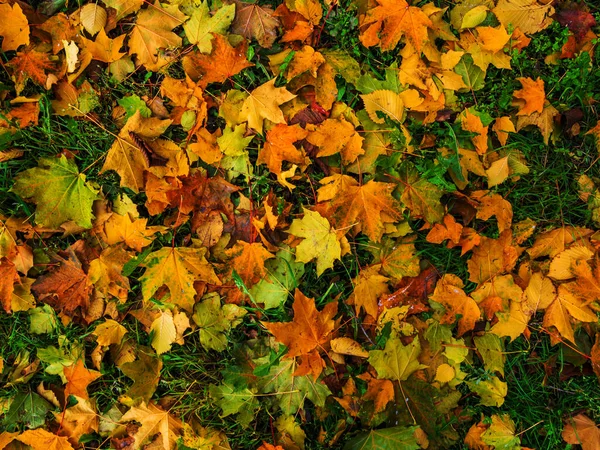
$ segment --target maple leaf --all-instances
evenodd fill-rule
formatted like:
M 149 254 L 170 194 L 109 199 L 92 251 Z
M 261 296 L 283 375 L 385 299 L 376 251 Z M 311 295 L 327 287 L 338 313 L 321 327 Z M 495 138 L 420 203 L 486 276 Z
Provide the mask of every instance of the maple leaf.
M 542 113 L 543 111 L 546 98 L 544 87 L 544 82 L 538 77 L 536 81 L 530 78 L 522 77 L 516 79 L 522 84 L 522 89 L 514 92 L 513 96 L 518 99 L 516 103 L 520 108 L 516 115 L 530 115 L 535 112 Z
M 408 243 L 391 240 L 385 240 L 382 246 L 378 246 L 377 250 L 373 252 L 375 257 L 375 262 L 380 263 L 382 272 L 398 281 L 405 277 L 414 277 L 419 275 L 420 271 L 419 261 L 414 244 L 407 242 Z
M 307 354 L 316 349 L 322 350 L 324 345 L 331 339 L 331 335 L 335 327 L 335 322 L 333 318 L 337 313 L 337 302 L 329 302 L 321 312 L 317 311 L 314 300 L 305 296 L 301 291 L 297 290 L 295 291 L 293 307 L 294 315 L 292 322 L 278 323 L 261 322 L 263 326 L 274 335 L 277 340 L 289 348 L 285 358 L 292 358 L 296 356 Z
M 67 381 L 64 392 L 65 398 L 67 398 L 70 394 L 88 400 L 87 386 L 92 382 L 101 376 L 100 372 L 95 371 L 85 368 L 83 361 L 80 359 L 73 365 L 65 367 L 63 371 L 64 376 Z
M 381 265 L 374 265 L 360 271 L 359 275 L 353 280 L 354 284 L 354 290 L 349 300 L 354 304 L 358 315 L 361 308 L 372 317 L 377 318 L 378 314 L 378 299 L 383 295 L 389 293 L 388 278 L 379 273 Z
M 5 3 L 0 5 L 0 15 L 3 19 L 0 23 L 0 34 L 3 38 L 2 45 L 2 51 L 4 52 L 18 49 L 22 45 L 28 45 L 30 42 L 30 30 L 28 21 L 21 8 L 18 4 L 10 5 Z
M 276 257 L 267 250 L 262 243 L 249 243 L 242 241 L 238 241 L 232 248 L 227 251 L 227 255 L 232 258 L 230 263 L 232 268 L 240 277 L 246 287 L 251 287 L 266 276 L 267 272 L 265 266 L 265 260 Z
M 73 450 L 73 448 L 66 437 L 59 436 L 43 429 L 39 428 L 34 430 L 27 430 L 16 437 L 16 439 L 25 444 L 30 446 L 35 450 Z
M 127 395 L 134 399 L 141 398 L 148 402 L 152 396 L 158 385 L 161 370 L 163 366 L 162 360 L 153 352 L 148 348 L 140 348 L 137 360 L 123 363 L 120 368 L 125 375 L 135 381 L 127 391 Z
M 423 44 L 428 41 L 427 28 L 433 26 L 432 20 L 419 8 L 411 6 L 404 0 L 377 0 L 377 7 L 368 10 L 366 14 L 360 17 L 361 42 L 367 47 L 379 44 L 383 51 L 393 50 L 397 45 L 404 35 L 420 54 Z
M 222 351 L 226 349 L 228 343 L 227 334 L 229 330 L 241 324 L 243 316 L 248 312 L 239 306 L 231 304 L 226 304 L 221 307 L 221 301 L 218 295 L 214 294 L 208 294 L 201 302 L 195 305 L 194 312 L 192 318 L 199 328 L 200 342 L 204 348 L 218 351 Z
M 439 223 L 434 225 L 434 226 L 429 232 L 426 237 L 427 242 L 439 244 L 448 239 L 453 244 L 459 244 L 463 229 L 463 226 L 456 222 L 453 216 L 446 214 L 443 219 L 443 224 Z
M 120 247 L 109 248 L 102 251 L 99 258 L 93 260 L 89 263 L 88 274 L 89 280 L 95 285 L 97 292 L 101 292 L 106 297 L 113 297 L 123 303 L 127 300 L 127 296 L 130 289 L 129 279 L 121 274 L 123 267 L 132 257 Z
M 311 376 L 296 376 L 297 364 L 295 359 L 282 359 L 277 365 L 273 365 L 268 374 L 259 381 L 259 387 L 262 393 L 277 393 L 277 402 L 283 413 L 289 415 L 297 413 L 299 409 L 303 407 L 305 399 L 309 399 L 317 406 L 324 407 L 326 400 L 331 393 L 328 387 L 322 383 L 317 381 Z
M 104 346 L 108 346 L 114 344 L 120 344 L 123 338 L 127 332 L 127 330 L 124 326 L 112 319 L 109 319 L 104 322 L 98 325 L 93 332 L 97 337 L 96 341 L 99 345 Z
M 596 25 L 596 21 L 593 15 L 583 9 L 579 9 L 581 5 L 565 5 L 568 7 L 560 10 L 555 16 L 556 20 L 563 26 L 567 26 L 579 41 L 584 38 L 590 29 Z
M 294 219 L 288 231 L 289 234 L 304 239 L 296 248 L 296 260 L 300 262 L 306 263 L 314 259 L 317 259 L 317 276 L 320 276 L 327 268 L 332 268 L 335 260 L 341 258 L 341 246 L 335 230 L 331 226 L 328 221 L 317 212 L 304 209 L 304 217 L 301 219 Z
M 194 281 L 202 281 L 216 285 L 221 284 L 212 267 L 205 259 L 206 249 L 164 247 L 159 250 L 149 254 L 142 266 L 146 268 L 144 275 L 140 278 L 142 285 L 142 294 L 144 301 L 149 301 L 153 295 L 161 286 L 166 285 L 171 293 L 170 301 L 176 304 L 185 310 L 191 312 L 195 301 L 196 291 L 194 287 Z
M 107 6 L 115 9 L 117 14 L 115 19 L 118 21 L 123 18 L 138 11 L 144 3 L 144 0 L 107 0 L 102 2 Z
M 66 313 L 71 315 L 79 306 L 84 313 L 89 307 L 93 286 L 88 277 L 82 269 L 81 263 L 72 252 L 67 260 L 57 255 L 56 258 L 59 263 L 58 267 L 51 269 L 50 273 L 38 277 L 30 288 L 37 298 Z
M 211 42 L 214 36 L 224 33 L 230 26 L 234 17 L 236 8 L 234 4 L 222 6 L 211 16 L 209 10 L 208 4 L 205 0 L 194 10 L 191 17 L 183 26 L 183 28 L 190 43 L 195 44 L 201 53 L 211 53 L 213 47 Z
M 411 210 L 413 217 L 422 217 L 430 223 L 434 223 L 442 221 L 444 214 L 444 209 L 440 202 L 443 192 L 440 188 L 423 178 L 412 164 L 408 163 L 403 163 L 399 170 L 400 176 L 398 179 L 401 195 L 400 199 L 404 205 Z
M 121 215 L 113 213 L 104 225 L 106 236 L 104 240 L 107 244 L 112 245 L 123 242 L 129 247 L 139 252 L 145 247 L 152 243 L 153 239 L 151 239 L 156 233 L 166 231 L 165 227 L 155 226 L 147 227 L 147 219 L 143 218 L 132 220 L 129 214 Z
M 419 363 L 418 357 L 421 352 L 421 347 L 418 337 L 413 340 L 410 344 L 404 346 L 398 337 L 391 337 L 386 343 L 384 350 L 371 350 L 369 353 L 369 362 L 376 370 L 379 378 L 400 381 L 406 381 L 410 375 L 416 371 L 428 367 Z
M 97 432 L 99 428 L 99 416 L 96 410 L 94 402 L 77 396 L 77 404 L 65 409 L 64 412 L 53 412 L 55 419 L 61 423 L 61 428 L 58 434 L 62 436 L 67 436 L 73 445 L 77 445 L 82 435 Z
M 553 257 L 565 250 L 568 245 L 572 243 L 583 239 L 592 232 L 585 228 L 569 226 L 565 226 L 539 234 L 531 247 L 526 250 L 532 259 L 536 259 L 545 256 Z
M 66 115 L 74 117 L 84 116 L 98 105 L 98 96 L 96 92 L 87 81 L 83 82 L 79 89 L 67 82 L 61 81 L 56 85 L 54 90 L 57 100 L 51 100 L 52 108 L 57 115 Z
M 504 116 L 496 119 L 492 128 L 495 132 L 501 145 L 503 146 L 506 145 L 509 133 L 515 133 L 516 131 L 515 127 L 509 116 Z
M 295 98 L 296 96 L 287 91 L 285 87 L 275 87 L 275 83 L 276 79 L 272 79 L 253 90 L 245 100 L 239 113 L 239 117 L 240 121 L 248 121 L 248 128 L 252 128 L 262 134 L 264 120 L 267 119 L 275 123 L 285 123 L 284 115 L 279 106 Z
M 480 319 L 481 313 L 477 303 L 470 297 L 465 294 L 463 290 L 464 284 L 457 276 L 450 274 L 445 274 L 438 282 L 433 293 L 430 297 L 432 300 L 443 305 L 446 311 L 444 317 L 439 321 L 442 323 L 454 323 L 457 315 L 462 316 L 458 320 L 458 335 L 460 336 L 466 332 L 474 329 L 476 322 Z
M 481 436 L 481 439 L 484 444 L 491 446 L 494 448 L 503 448 L 508 449 L 520 447 L 520 438 L 515 433 L 515 425 L 514 423 L 508 414 L 498 415 L 495 414 L 491 416 L 491 423 L 489 427 Z
M 529 115 L 525 116 L 519 116 L 517 120 L 517 132 L 524 128 L 532 125 L 538 127 L 544 139 L 544 142 L 547 146 L 550 136 L 553 132 L 556 126 L 554 120 L 555 116 L 559 115 L 559 111 L 546 100 L 542 112 L 533 112 Z
M 249 39 L 255 38 L 261 47 L 271 48 L 277 36 L 277 29 L 280 25 L 279 20 L 273 16 L 274 11 L 270 8 L 251 3 L 246 3 L 236 0 L 232 0 L 236 7 L 236 13 L 230 30 L 232 33 L 241 35 Z
M 130 134 L 131 131 L 143 138 L 155 138 L 161 135 L 173 121 L 169 120 L 161 120 L 157 118 L 143 118 L 138 110 L 134 115 L 129 118 L 117 137 L 110 149 L 100 173 L 110 170 L 116 171 L 121 177 L 121 186 L 131 188 L 134 192 L 138 192 L 144 187 L 144 181 L 143 174 L 148 165 L 141 151 L 135 146 Z
M 131 446 L 132 450 L 140 448 L 155 435 L 160 434 L 160 439 L 163 449 L 167 450 L 176 448 L 176 443 L 183 429 L 183 425 L 181 421 L 170 415 L 169 412 L 162 409 L 152 403 L 147 404 L 143 403 L 138 406 L 131 407 L 123 416 L 119 422 L 124 423 L 134 421 L 140 423 L 141 427 L 134 434 L 135 440 Z
M 600 430 L 594 421 L 585 415 L 580 413 L 576 416 L 565 420 L 566 424 L 562 432 L 562 439 L 569 444 L 580 444 L 583 450 L 598 450 L 600 447 Z
M 558 289 L 558 293 L 554 301 L 546 308 L 546 312 L 544 316 L 543 324 L 545 328 L 555 327 L 562 336 L 575 344 L 575 337 L 571 318 L 578 322 L 597 322 L 598 318 L 591 308 L 584 301 L 570 293 L 568 289 L 563 287 L 563 285 L 559 285 Z
M 362 433 L 348 441 L 344 448 L 346 450 L 386 449 L 391 449 L 396 448 L 406 450 L 417 450 L 422 448 L 418 443 L 415 433 L 420 429 L 418 426 L 403 427 L 402 425 L 396 427 L 375 429 L 365 433 Z
M 65 45 L 67 45 L 75 39 L 79 31 L 75 24 L 79 21 L 74 17 L 70 17 L 63 13 L 59 13 L 47 19 L 39 28 L 51 35 L 52 39 L 52 51 L 56 56 L 60 51 L 65 49 Z
M 395 187 L 393 184 L 377 182 L 372 180 L 361 186 L 354 181 L 343 191 L 339 192 L 331 202 L 329 219 L 333 219 L 336 229 L 355 227 L 364 233 L 374 242 L 379 242 L 384 232 L 385 224 L 399 221 L 402 217 L 401 208 L 391 194 Z
M 82 37 L 81 40 L 84 46 L 91 54 L 93 59 L 96 60 L 107 63 L 111 63 L 119 60 L 127 53 L 121 53 L 120 50 L 123 46 L 126 35 L 122 35 L 118 36 L 114 39 L 109 39 L 104 29 L 101 29 L 96 37 L 95 42 Z
M 518 257 L 517 249 L 512 244 L 512 236 L 510 230 L 504 230 L 498 239 L 487 238 L 482 236 L 480 245 L 474 248 L 472 257 L 468 262 L 469 273 L 470 275 L 469 280 L 478 283 L 482 283 L 497 275 L 505 273 L 511 270 L 514 266 Z
M 11 190 L 24 199 L 33 201 L 37 204 L 36 215 L 36 222 L 49 227 L 55 228 L 70 220 L 85 228 L 92 228 L 92 202 L 98 198 L 98 191 L 87 183 L 85 175 L 79 173 L 77 165 L 62 154 L 59 158 L 40 158 L 38 167 L 26 170 L 17 175 L 16 181 Z
M 322 17 L 323 13 L 322 7 L 318 0 L 295 0 L 291 1 L 287 1 L 286 3 L 290 10 L 297 12 L 311 23 L 314 25 L 318 25 Z
M 55 65 L 50 59 L 48 53 L 39 52 L 31 47 L 27 47 L 23 52 L 17 52 L 16 56 L 6 64 L 11 69 L 11 77 L 15 84 L 17 94 L 20 94 L 29 79 L 46 89 L 50 88 L 47 71 L 51 71 L 55 69 Z
M 183 59 L 183 66 L 186 73 L 193 81 L 199 81 L 200 86 L 204 88 L 209 84 L 215 82 L 220 83 L 225 81 L 247 68 L 255 65 L 247 61 L 246 56 L 248 45 L 246 40 L 242 40 L 237 46 L 233 47 L 229 42 L 226 37 L 220 34 L 213 34 L 212 48 L 209 55 L 196 52 L 186 55 Z
M 472 198 L 478 200 L 477 211 L 476 217 L 483 220 L 487 220 L 493 216 L 495 216 L 498 223 L 498 228 L 500 232 L 502 232 L 510 228 L 513 216 L 513 212 L 511 203 L 507 201 L 499 194 L 491 194 L 487 191 L 476 191 L 472 193 Z
M 266 135 L 266 141 L 264 147 L 259 150 L 257 164 L 266 164 L 271 172 L 277 175 L 281 173 L 283 160 L 295 164 L 304 164 L 306 159 L 304 152 L 295 146 L 294 142 L 300 141 L 308 136 L 308 132 L 298 124 L 290 126 L 286 124 L 278 124 L 269 130 Z
M 339 119 L 328 119 L 311 129 L 307 137 L 307 141 L 319 148 L 316 155 L 318 157 L 330 156 L 339 153 L 341 154 L 343 163 L 347 164 L 355 161 L 358 156 L 364 153 L 362 146 L 363 139 L 356 130 L 353 125 L 342 117 Z
M 157 71 L 168 62 L 159 53 L 159 49 L 167 49 L 181 46 L 182 41 L 180 37 L 170 30 L 182 24 L 186 17 L 183 13 L 180 12 L 176 5 L 169 5 L 163 6 L 157 1 L 154 5 L 143 10 L 138 13 L 135 25 L 129 34 L 129 55 L 135 55 L 137 63 L 145 66 L 147 70 Z

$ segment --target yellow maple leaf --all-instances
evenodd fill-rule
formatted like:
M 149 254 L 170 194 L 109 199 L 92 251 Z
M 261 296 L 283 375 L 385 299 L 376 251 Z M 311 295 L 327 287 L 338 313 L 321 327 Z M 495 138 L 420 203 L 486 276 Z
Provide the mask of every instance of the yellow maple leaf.
M 248 121 L 248 128 L 252 128 L 262 134 L 264 120 L 267 119 L 274 123 L 284 123 L 285 119 L 283 113 L 279 107 L 282 104 L 291 100 L 297 96 L 287 91 L 286 87 L 275 87 L 275 79 L 272 79 L 252 91 L 242 105 L 239 114 L 239 122 Z
M 129 35 L 129 55 L 135 55 L 137 63 L 145 66 L 147 70 L 156 71 L 158 70 L 169 62 L 163 55 L 159 55 L 159 50 L 172 48 L 181 46 L 182 40 L 179 36 L 171 31 L 174 28 L 181 25 L 184 21 L 186 17 L 179 9 L 176 5 L 161 5 L 157 0 L 156 4 L 139 12 L 134 26 Z
M 300 262 L 306 263 L 314 259 L 317 261 L 317 276 L 320 276 L 327 268 L 332 268 L 335 260 L 341 259 L 341 246 L 335 230 L 331 226 L 328 221 L 317 212 L 304 209 L 304 217 L 301 219 L 294 219 L 288 231 L 291 235 L 305 239 L 296 247 L 296 260 Z

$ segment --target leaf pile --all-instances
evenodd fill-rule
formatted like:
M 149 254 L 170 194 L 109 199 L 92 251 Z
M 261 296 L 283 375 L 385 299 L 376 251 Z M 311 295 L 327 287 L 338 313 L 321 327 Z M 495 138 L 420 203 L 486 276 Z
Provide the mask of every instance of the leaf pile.
M 347 448 L 448 448 L 461 442 L 471 449 L 521 449 L 520 434 L 511 416 L 500 409 L 507 395 L 505 345 L 538 332 L 581 355 L 586 365 L 600 377 L 600 194 L 597 167 L 577 180 L 580 198 L 590 209 L 587 224 L 542 223 L 523 217 L 505 197 L 509 187 L 528 182 L 527 138 L 549 144 L 565 134 L 600 143 L 600 125 L 587 126 L 540 77 L 512 76 L 499 99 L 477 96 L 524 59 L 535 36 L 551 27 L 564 29 L 565 42 L 543 56 L 548 66 L 565 60 L 584 61 L 580 73 L 593 73 L 597 41 L 595 17 L 580 6 L 556 9 L 552 2 L 533 0 L 455 1 L 450 4 L 381 0 L 352 2 L 288 0 L 267 7 L 263 2 L 106 0 L 75 7 L 45 3 L 37 10 L 22 1 L 0 3 L 2 47 L 6 80 L 2 84 L 1 160 L 14 172 L 9 195 L 24 213 L 0 216 L 0 303 L 6 316 L 27 318 L 31 335 L 44 336 L 45 347 L 19 349 L 0 360 L 1 377 L 11 393 L 0 402 L 1 423 L 0 448 L 229 448 L 227 435 L 196 416 L 176 414 L 181 398 L 164 397 L 163 375 L 172 371 L 174 350 L 192 340 L 224 368 L 205 386 L 204 401 L 248 430 L 270 417 L 274 441 L 259 448 L 300 449 L 310 442 Z M 111 142 L 92 162 L 75 147 L 51 155 L 16 145 L 28 130 L 46 126 L 51 117 L 69 124 L 88 122 Z M 564 441 L 591 449 L 599 441 L 595 421 L 581 414 L 565 422 Z M 330 17 L 352 16 L 357 51 L 337 46 Z M 425 248 L 442 250 L 466 262 L 466 273 L 451 273 L 427 260 Z M 107 400 L 97 394 L 111 373 L 128 387 Z M 461 415 L 466 398 L 490 412 L 486 418 Z M 467 421 L 471 429 L 463 436 L 448 424 Z M 377 69 L 360 55 L 377 55 L 386 65 Z M 79 327 L 86 336 L 66 335 L 67 327 Z M 135 86 L 129 94 L 118 86 Z

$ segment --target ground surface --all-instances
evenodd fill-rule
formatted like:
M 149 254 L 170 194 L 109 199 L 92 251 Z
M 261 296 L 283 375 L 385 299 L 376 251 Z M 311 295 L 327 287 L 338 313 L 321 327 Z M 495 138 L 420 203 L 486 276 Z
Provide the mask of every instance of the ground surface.
M 0 435 L 0 448 L 175 448 L 518 449 L 598 448 L 600 437 L 600 346 L 597 313 L 600 309 L 600 129 L 599 10 L 594 4 L 519 0 L 449 2 L 314 0 L 231 2 L 107 0 L 103 2 L 0 2 L 2 47 L 0 83 Z

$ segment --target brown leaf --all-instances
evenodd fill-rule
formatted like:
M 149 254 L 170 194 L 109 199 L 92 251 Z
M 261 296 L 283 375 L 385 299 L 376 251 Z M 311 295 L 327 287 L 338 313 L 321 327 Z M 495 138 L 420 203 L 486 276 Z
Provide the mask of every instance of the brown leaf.
M 17 95 L 24 89 L 26 82 L 30 79 L 47 90 L 51 87 L 47 85 L 48 76 L 47 72 L 55 70 L 55 65 L 50 59 L 48 54 L 37 51 L 28 46 L 23 52 L 17 52 L 16 56 L 6 64 L 11 70 L 11 76 L 16 86 Z
M 231 33 L 242 35 L 248 39 L 255 38 L 262 47 L 271 48 L 277 36 L 277 29 L 280 25 L 279 21 L 274 15 L 274 11 L 268 7 L 262 7 L 256 4 L 242 2 L 237 0 L 233 0 L 236 6 L 236 14 L 231 27 Z
M 592 420 L 584 414 L 579 414 L 576 416 L 568 419 L 562 433 L 563 440 L 570 444 L 579 444 L 582 446 L 582 450 L 600 450 L 600 427 L 599 429 L 593 420 Z
M 53 266 L 48 274 L 38 277 L 31 287 L 32 291 L 38 300 L 42 301 L 67 314 L 73 314 L 78 306 L 84 314 L 90 305 L 91 295 L 93 290 L 93 286 L 87 275 L 82 269 L 80 261 L 71 250 L 67 260 L 58 255 L 55 257 L 56 265 Z

